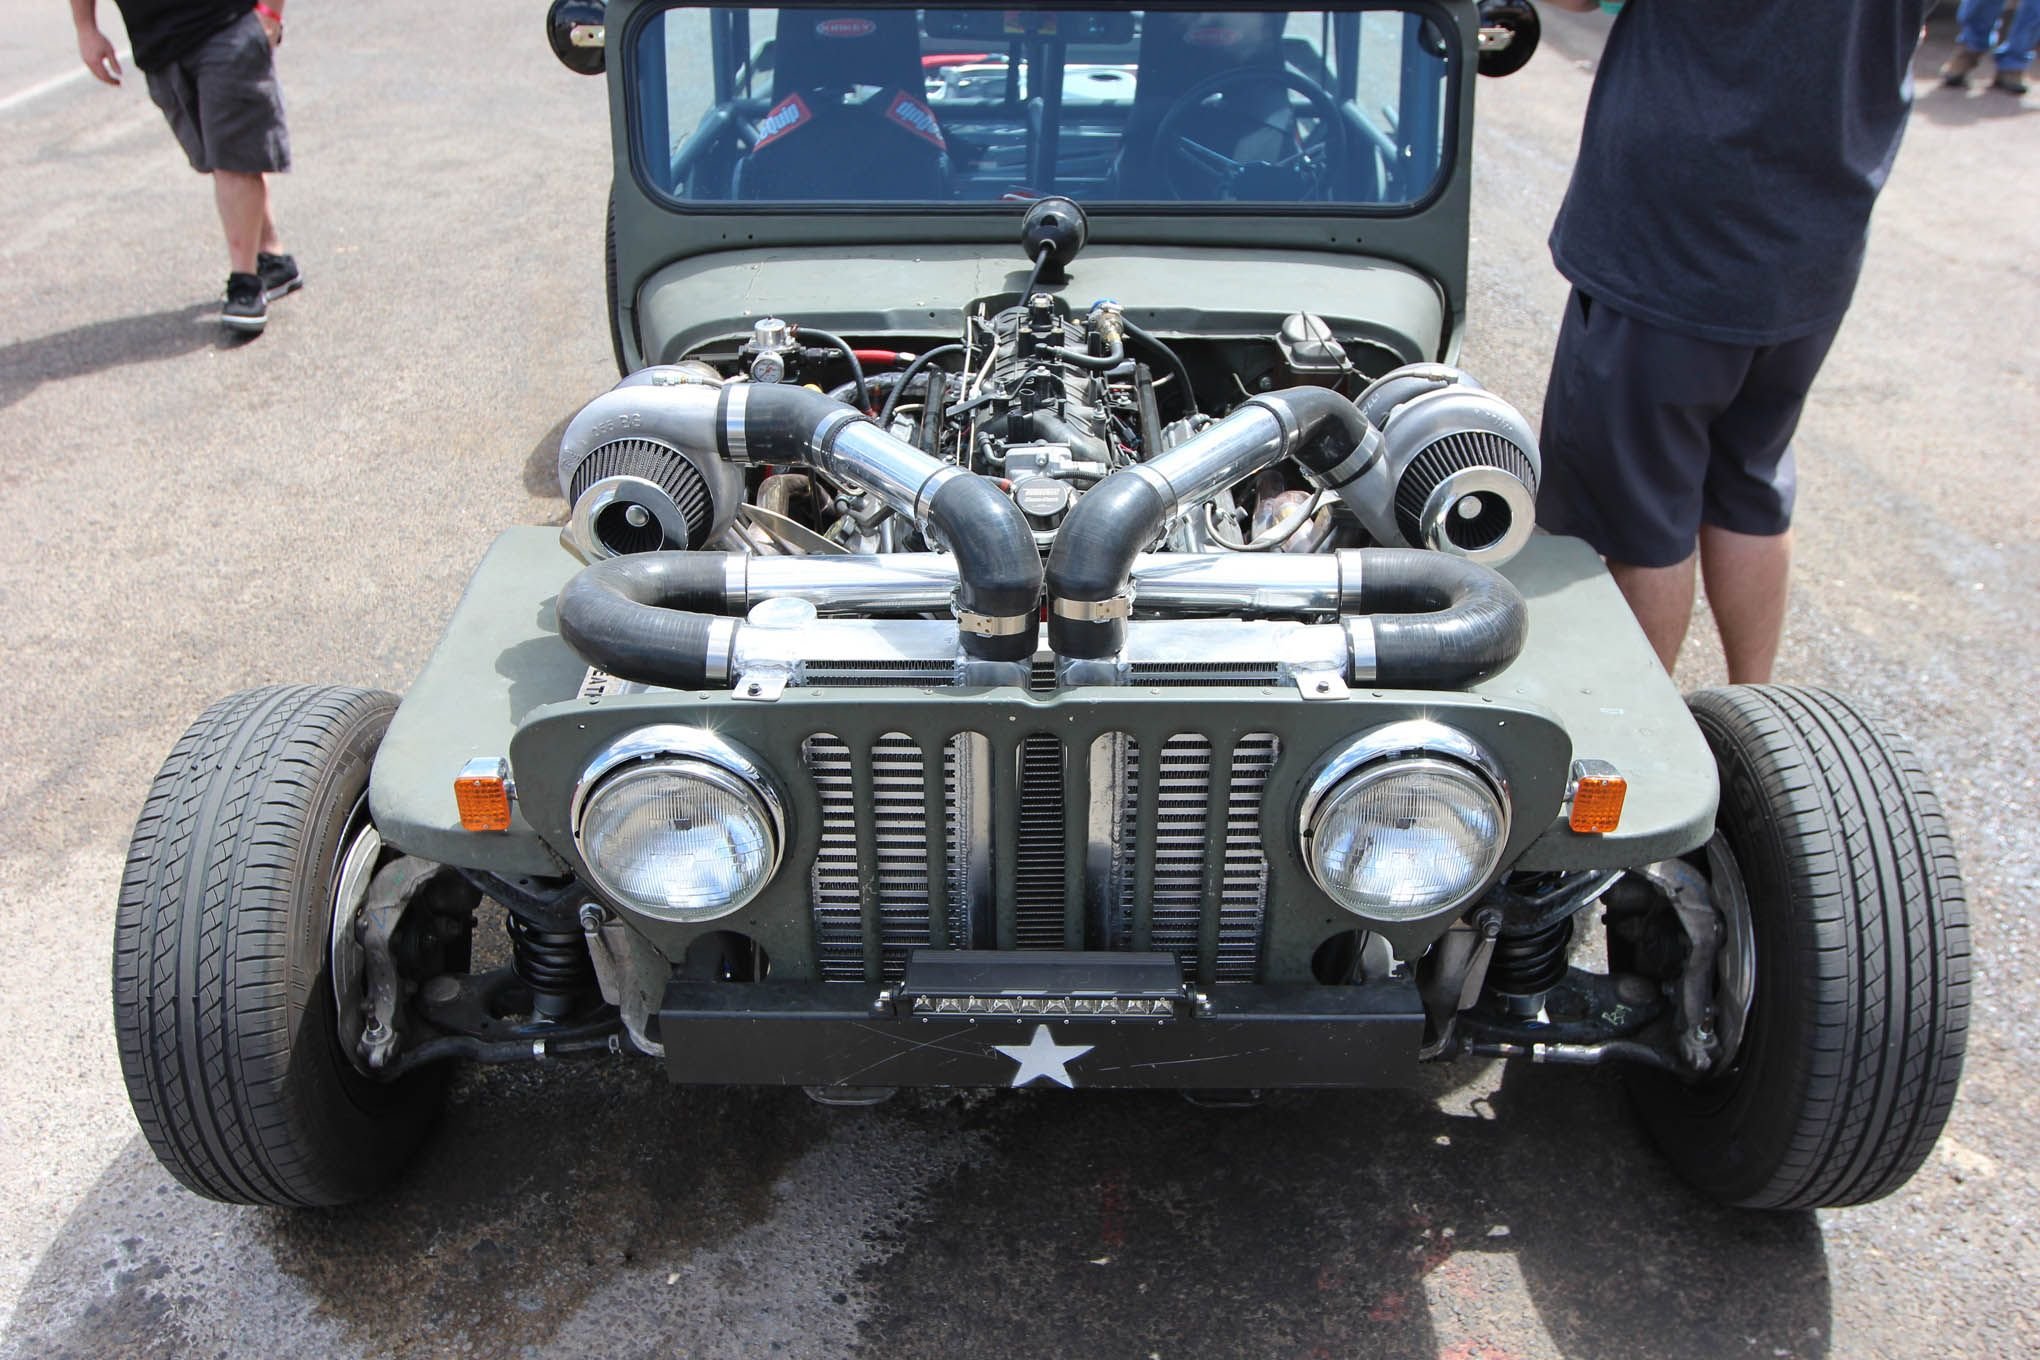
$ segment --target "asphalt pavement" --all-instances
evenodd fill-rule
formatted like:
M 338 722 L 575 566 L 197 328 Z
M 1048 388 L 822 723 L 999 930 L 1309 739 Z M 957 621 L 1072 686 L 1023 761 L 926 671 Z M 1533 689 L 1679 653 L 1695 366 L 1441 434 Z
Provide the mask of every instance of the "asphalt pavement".
M 1941 786 L 1968 878 L 1977 959 L 1968 1073 L 1946 1137 L 1910 1187 L 1874 1207 L 1761 1216 L 1711 1207 L 1675 1182 L 1643 1144 L 1614 1073 L 1477 1066 L 1440 1070 L 1410 1093 L 1286 1095 L 1230 1112 L 1148 1095 L 916 1094 L 870 1111 L 821 1110 L 796 1093 L 677 1091 L 644 1062 L 468 1073 L 417 1171 L 386 1199 L 332 1214 L 231 1209 L 189 1196 L 156 1167 L 129 1114 L 112 1042 L 107 983 L 114 890 L 129 828 L 157 762 L 206 702 L 239 687 L 287 679 L 405 687 L 493 533 L 562 516 L 549 468 L 560 424 L 611 380 L 599 238 L 609 159 L 603 90 L 552 62 L 535 0 L 436 9 L 363 1 L 293 11 L 282 63 L 300 169 L 278 188 L 279 216 L 309 278 L 252 344 L 225 340 L 209 319 L 224 272 L 210 200 L 141 90 L 53 80 L 77 64 L 62 23 L 28 23 L 0 66 L 0 614 L 7 643 L 0 726 L 0 1356 L 216 1355 L 1157 1356 L 2014 1356 L 2040 1352 L 2035 886 L 2040 868 L 2031 732 L 2040 655 L 2040 541 L 2029 462 L 2040 428 L 2040 101 L 1927 87 L 1876 221 L 1862 288 L 1802 425 L 1799 566 L 1781 676 L 1847 689 L 1911 732 Z M 1547 47 L 1520 76 L 1481 85 L 1469 370 L 1536 416 L 1564 293 L 1542 243 L 1564 185 L 1605 19 L 1546 14 Z M 1679 679 L 1693 687 L 1721 677 L 1704 626 Z M 1929 74 L 1948 42 L 1938 27 L 1917 68 Z

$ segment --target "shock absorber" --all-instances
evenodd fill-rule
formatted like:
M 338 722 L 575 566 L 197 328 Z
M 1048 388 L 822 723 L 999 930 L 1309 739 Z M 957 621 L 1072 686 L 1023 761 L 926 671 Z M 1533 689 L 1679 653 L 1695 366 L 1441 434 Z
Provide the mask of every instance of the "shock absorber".
M 533 994 L 533 1015 L 553 1019 L 565 1018 L 579 1008 L 595 986 L 595 977 L 584 934 L 578 931 L 555 931 L 544 929 L 513 914 L 506 914 L 506 927 L 512 947 L 512 969 Z
M 1502 998 L 1511 1015 L 1534 1016 L 1542 1008 L 1546 994 L 1566 975 L 1574 918 L 1569 915 L 1549 925 L 1519 933 L 1510 933 L 1506 926 L 1496 942 L 1488 974 L 1488 987 Z

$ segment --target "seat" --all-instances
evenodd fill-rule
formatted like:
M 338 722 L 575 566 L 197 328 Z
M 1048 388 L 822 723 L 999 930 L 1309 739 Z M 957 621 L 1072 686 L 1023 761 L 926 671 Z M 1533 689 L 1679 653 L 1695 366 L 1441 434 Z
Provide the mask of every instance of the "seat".
M 914 10 L 845 10 L 780 9 L 774 51 L 773 106 L 760 122 L 758 142 L 737 167 L 733 195 L 744 200 L 937 200 L 949 197 L 947 145 L 938 120 L 922 96 L 925 90 L 917 15 Z
M 1136 92 L 1114 176 L 1117 197 L 1166 200 L 1174 195 L 1160 159 L 1169 149 L 1156 146 L 1156 135 L 1171 108 L 1190 90 L 1221 73 L 1259 68 L 1278 75 L 1284 68 L 1282 37 L 1289 15 L 1280 11 L 1225 13 L 1148 10 L 1142 27 Z M 1219 105 L 1203 111 L 1194 125 L 1199 142 L 1239 161 L 1279 158 L 1292 125 L 1287 91 L 1273 84 L 1230 91 Z

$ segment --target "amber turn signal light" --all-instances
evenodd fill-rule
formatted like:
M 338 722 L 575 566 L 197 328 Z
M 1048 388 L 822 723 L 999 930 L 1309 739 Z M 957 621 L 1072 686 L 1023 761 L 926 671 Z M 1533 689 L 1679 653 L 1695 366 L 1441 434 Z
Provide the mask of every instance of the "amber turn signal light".
M 1603 834 L 1614 831 L 1619 823 L 1626 796 L 1626 780 L 1609 762 L 1594 760 L 1579 760 L 1572 767 L 1572 788 L 1569 824 L 1574 833 Z
M 461 825 L 469 832 L 502 832 L 510 829 L 512 792 L 507 761 L 499 757 L 482 757 L 467 761 L 454 782 L 454 793 Z

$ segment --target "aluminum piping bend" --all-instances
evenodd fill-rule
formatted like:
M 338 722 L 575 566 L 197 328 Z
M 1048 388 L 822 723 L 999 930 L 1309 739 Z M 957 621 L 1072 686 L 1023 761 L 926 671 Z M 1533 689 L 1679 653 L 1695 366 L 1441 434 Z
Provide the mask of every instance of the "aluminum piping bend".
M 1351 401 L 1325 388 L 1301 387 L 1254 397 L 1222 420 L 1165 454 L 1108 476 L 1076 503 L 1058 532 L 1047 565 L 1050 646 L 1059 657 L 1107 660 L 1123 648 L 1133 563 L 1174 514 L 1286 457 L 1294 457 L 1330 489 L 1343 495 L 1380 456 L 1380 437 Z
M 956 557 L 959 584 L 954 605 L 965 654 L 981 660 L 1025 661 L 1037 645 L 1042 568 L 1032 532 L 1020 510 L 989 480 L 927 454 L 884 431 L 863 414 L 820 393 L 792 386 L 732 383 L 713 394 L 715 440 L 722 457 L 740 463 L 795 463 L 856 483 L 925 528 L 932 528 Z

